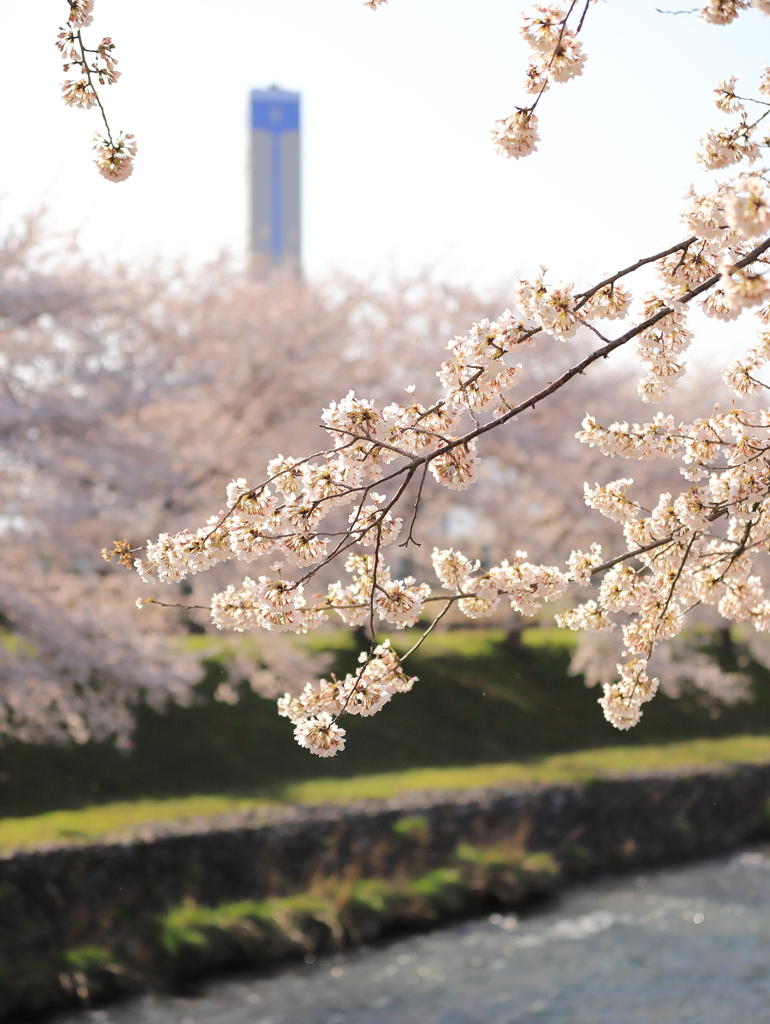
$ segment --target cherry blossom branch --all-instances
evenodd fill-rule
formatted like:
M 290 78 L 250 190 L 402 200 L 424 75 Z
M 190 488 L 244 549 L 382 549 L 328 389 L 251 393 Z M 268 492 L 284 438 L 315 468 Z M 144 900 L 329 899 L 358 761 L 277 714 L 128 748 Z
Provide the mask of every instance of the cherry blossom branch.
M 645 266 L 658 261 L 678 251 L 687 249 L 698 240 L 696 236 L 691 236 L 676 244 L 651 256 L 642 258 L 631 265 L 619 271 L 583 292 L 576 295 L 575 309 L 579 310 L 592 296 L 604 288 L 612 285 L 619 280 L 632 274 Z
M 752 530 L 739 542 L 708 533 L 717 519 L 728 516 L 727 538 L 739 536 L 739 525 L 770 492 L 770 474 L 762 453 L 769 447 L 739 408 L 674 428 L 673 417 L 658 416 L 643 427 L 615 423 L 607 430 L 587 415 L 579 439 L 609 455 L 631 458 L 683 457 L 682 474 L 696 485 L 674 497 L 666 492 L 649 509 L 625 496 L 630 479 L 585 488 L 585 502 L 624 527 L 626 552 L 604 561 L 599 545 L 571 553 L 566 569 L 528 563 L 523 552 L 484 571 L 460 551 L 433 549 L 433 569 L 448 595 L 434 596 L 428 583 L 393 578 L 383 548 L 397 539 L 404 521 L 394 515 L 418 470 L 421 474 L 404 545 L 412 543 L 428 470 L 442 486 L 463 491 L 479 477 L 476 440 L 550 398 L 595 364 L 632 341 L 647 374 L 638 385 L 644 401 L 660 401 L 686 369 L 679 358 L 693 339 L 685 318 L 688 304 L 703 295 L 706 314 L 727 320 L 766 302 L 759 319 L 770 326 L 770 284 L 762 272 L 770 242 L 770 210 L 764 174 L 743 175 L 702 197 L 692 192 L 684 218 L 692 236 L 625 268 L 576 296 L 571 284 L 547 284 L 543 274 L 514 284 L 520 322 L 508 309 L 496 321 L 475 323 L 465 337 L 454 339 L 438 374 L 446 393 L 430 409 L 394 403 L 382 409 L 352 393 L 323 411 L 323 426 L 337 442 L 323 453 L 323 464 L 280 457 L 269 464 L 270 480 L 253 489 L 240 479 L 228 487 L 228 511 L 211 520 L 213 530 L 159 537 L 136 566 L 145 579 L 172 582 L 234 556 L 250 562 L 276 549 L 305 571 L 295 579 L 263 575 L 212 597 L 212 620 L 220 627 L 307 631 L 334 610 L 348 626 L 367 626 L 371 638 L 358 670 L 341 681 L 309 683 L 298 698 L 282 697 L 278 709 L 294 723 L 297 742 L 325 757 L 343 748 L 342 713 L 368 715 L 411 686 L 388 642 L 377 645 L 376 618 L 400 628 L 416 624 L 428 601 L 442 600 L 443 610 L 427 631 L 454 605 L 472 619 L 491 615 L 504 597 L 525 616 L 562 597 L 572 584 L 587 586 L 598 571 L 605 574 L 597 597 L 555 617 L 564 628 L 602 630 L 616 625 L 611 614 L 623 611 L 624 660 L 600 701 L 607 718 L 620 729 L 635 725 L 658 683 L 647 676 L 648 659 L 661 637 L 675 634 L 689 608 L 718 603 L 720 613 L 770 630 L 770 603 L 743 558 Z M 499 151 L 517 158 L 535 150 L 538 135 L 534 111 L 548 84 L 580 75 L 585 57 L 568 23 L 579 4 L 574 0 L 566 9 L 540 6 L 521 31 L 535 53 L 527 77 L 535 101 L 495 127 Z M 565 343 L 586 326 L 602 343 L 517 405 L 503 395 L 518 383 L 522 368 L 505 361 L 543 334 Z M 718 84 L 717 106 L 741 116 L 739 126 L 706 135 L 699 161 L 709 170 L 758 159 L 761 143 L 752 135 L 766 113 L 749 125 L 730 79 Z M 663 286 L 643 296 L 638 320 L 615 338 L 594 326 L 595 319 L 626 320 L 633 296 L 617 282 L 653 262 Z M 770 361 L 770 328 L 743 359 L 734 359 L 724 371 L 724 382 L 739 396 L 758 390 L 756 368 Z M 303 585 L 343 554 L 352 583 L 332 582 L 320 604 L 306 606 Z M 344 529 L 319 530 L 321 519 L 352 502 L 357 506 Z M 755 540 L 770 551 L 770 508 Z M 770 96 L 770 74 L 762 74 L 760 93 Z M 702 16 L 717 21 L 724 16 L 711 5 Z M 389 497 L 374 491 L 392 483 L 396 492 Z M 767 430 L 770 419 L 759 418 L 757 428 Z
M 80 64 L 86 76 L 88 82 L 89 88 L 100 111 L 110 145 L 114 147 L 114 143 L 110 126 L 107 117 L 105 109 L 98 91 L 95 86 L 93 80 L 92 72 L 87 59 L 81 31 L 79 29 L 75 36 L 77 41 L 81 56 Z
M 674 311 L 672 307 L 664 306 L 660 311 L 611 342 L 596 350 L 564 372 L 561 376 L 537 393 L 499 418 L 468 432 L 461 438 L 426 458 L 434 458 L 445 450 L 467 443 L 512 419 L 524 411 L 531 409 L 560 390 L 570 381 L 600 359 L 605 359 L 613 352 L 635 338 L 644 331 L 654 326 Z M 721 274 L 716 274 L 696 287 L 689 289 L 679 302 L 685 304 L 717 285 L 721 279 Z M 770 249 L 770 237 L 758 245 L 746 256 L 736 262 L 734 266 L 740 268 L 745 267 L 756 261 L 758 256 Z
M 94 105 L 98 106 L 106 132 L 106 138 L 94 133 L 95 165 L 103 177 L 112 182 L 123 182 L 131 175 L 136 151 L 136 143 L 133 135 L 120 133 L 116 140 L 113 135 L 104 106 L 94 80 L 98 78 L 99 84 L 114 84 L 121 75 L 116 68 L 117 62 L 113 55 L 114 45 L 109 37 L 105 37 L 96 49 L 86 47 L 82 35 L 82 29 L 89 26 L 93 19 L 94 0 L 67 0 L 69 12 L 66 28 L 61 28 L 56 46 L 65 60 L 64 69 L 66 73 L 72 65 L 80 68 L 83 77 L 77 81 L 68 80 L 63 83 L 62 90 L 64 102 L 68 105 L 88 109 Z M 90 65 L 87 54 L 94 54 L 97 59 Z
M 695 542 L 699 535 L 697 532 L 694 532 L 689 539 L 681 560 L 679 567 L 672 581 L 671 586 L 662 610 L 658 618 L 658 625 L 656 628 L 656 636 L 660 625 L 667 612 L 674 594 L 677 584 L 681 577 L 688 558 Z M 651 656 L 652 650 L 652 644 L 649 651 Z

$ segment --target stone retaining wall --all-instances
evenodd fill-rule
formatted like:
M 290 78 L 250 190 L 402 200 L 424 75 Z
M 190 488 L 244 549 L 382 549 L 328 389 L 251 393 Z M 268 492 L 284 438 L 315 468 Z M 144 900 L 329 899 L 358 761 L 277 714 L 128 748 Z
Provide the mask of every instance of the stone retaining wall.
M 412 795 L 387 803 L 370 801 L 344 807 L 284 808 L 148 830 L 129 840 L 17 853 L 0 858 L 0 1017 L 7 1019 L 26 1010 L 37 1011 L 130 987 L 163 982 L 157 922 L 177 906 L 215 907 L 237 901 L 257 901 L 315 890 L 332 880 L 412 878 L 451 864 L 460 843 L 479 849 L 496 847 L 551 855 L 563 877 L 719 854 L 768 830 L 770 765 L 599 780 L 586 784 Z

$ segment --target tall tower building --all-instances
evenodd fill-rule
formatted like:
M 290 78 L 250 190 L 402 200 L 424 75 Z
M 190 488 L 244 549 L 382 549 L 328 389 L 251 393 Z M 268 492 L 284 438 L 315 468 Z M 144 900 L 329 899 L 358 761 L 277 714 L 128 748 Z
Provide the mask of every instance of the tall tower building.
M 301 249 L 300 194 L 300 95 L 273 87 L 267 90 L 253 90 L 251 94 L 251 255 L 265 258 L 274 264 L 287 262 L 299 266 Z

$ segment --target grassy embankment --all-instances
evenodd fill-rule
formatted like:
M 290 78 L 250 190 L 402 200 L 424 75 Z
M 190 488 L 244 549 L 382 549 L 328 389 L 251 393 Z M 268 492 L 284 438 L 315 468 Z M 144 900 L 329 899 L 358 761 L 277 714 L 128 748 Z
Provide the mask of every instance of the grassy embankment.
M 770 760 L 770 722 L 770 673 L 753 666 L 755 701 L 716 712 L 691 695 L 675 701 L 659 696 L 646 710 L 642 725 L 623 735 L 606 725 L 596 704 L 597 693 L 566 673 L 573 636 L 555 630 L 526 630 L 520 652 L 507 650 L 501 630 L 462 630 L 431 636 L 410 665 L 421 681 L 410 694 L 399 695 L 373 720 L 347 719 L 348 747 L 343 755 L 327 761 L 316 760 L 293 744 L 290 724 L 275 715 L 274 705 L 247 692 L 237 707 L 207 702 L 159 715 L 147 709 L 140 711 L 135 750 L 127 756 L 102 743 L 67 749 L 9 744 L 0 752 L 0 847 L 121 832 L 149 821 L 212 816 L 276 802 L 313 803 L 393 796 L 408 789 L 452 789 L 515 782 L 569 781 L 609 773 L 725 762 Z M 347 632 L 314 637 L 335 651 L 338 672 L 352 668 L 356 646 Z M 214 659 L 202 691 L 210 693 L 223 672 Z
M 770 761 L 770 736 L 738 736 L 632 748 L 612 747 L 552 756 L 530 762 L 493 764 L 451 768 L 431 768 L 339 779 L 313 780 L 273 787 L 260 796 L 242 797 L 199 795 L 163 800 L 148 799 L 91 806 L 82 809 L 50 812 L 34 816 L 0 819 L 0 849 L 26 847 L 45 842 L 85 841 L 108 834 L 127 834 L 147 823 L 209 818 L 272 806 L 283 802 L 304 805 L 331 803 L 343 804 L 362 799 L 386 800 L 411 791 L 459 790 L 513 784 L 582 782 L 597 778 L 633 772 L 681 770 L 738 763 L 762 763 Z

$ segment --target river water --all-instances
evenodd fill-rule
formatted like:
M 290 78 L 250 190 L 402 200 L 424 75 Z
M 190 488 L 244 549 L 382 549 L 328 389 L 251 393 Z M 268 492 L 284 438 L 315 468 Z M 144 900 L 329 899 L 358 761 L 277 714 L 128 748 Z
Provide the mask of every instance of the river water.
M 197 997 L 146 997 L 105 1009 L 80 1012 L 59 1017 L 56 1024 L 85 1024 L 93 1020 L 109 1024 L 514 1024 L 770 1024 L 770 845 L 694 865 L 606 878 L 572 886 L 551 902 L 524 915 L 499 914 L 365 949 L 289 966 L 269 973 L 245 975 L 209 983 Z

